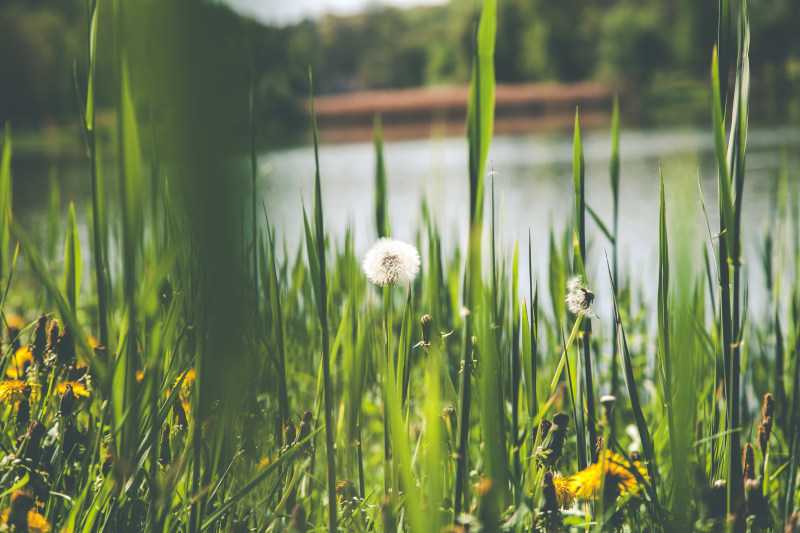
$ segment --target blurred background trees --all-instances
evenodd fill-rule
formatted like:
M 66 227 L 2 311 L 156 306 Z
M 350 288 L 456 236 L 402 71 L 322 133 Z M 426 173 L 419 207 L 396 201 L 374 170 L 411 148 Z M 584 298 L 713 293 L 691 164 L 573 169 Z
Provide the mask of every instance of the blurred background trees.
M 372 6 L 364 13 L 349 17 L 327 16 L 282 27 L 267 26 L 240 16 L 224 3 L 207 3 L 201 9 L 216 22 L 209 51 L 241 64 L 242 75 L 226 83 L 254 85 L 258 115 L 271 117 L 260 125 L 264 138 L 286 139 L 286 132 L 298 124 L 303 129 L 308 66 L 312 67 L 318 93 L 466 83 L 469 77 L 476 6 L 472 0 L 451 0 L 447 4 L 406 9 Z M 497 83 L 597 80 L 609 81 L 638 93 L 677 80 L 705 82 L 716 29 L 717 0 L 599 0 L 591 3 L 578 0 L 503 0 L 499 2 L 496 65 Z M 83 0 L 5 0 L 0 7 L 0 121 L 11 120 L 15 126 L 38 127 L 52 123 L 74 122 L 78 116 L 72 66 L 76 64 L 80 79 L 85 79 L 85 35 L 87 23 Z M 754 91 L 766 91 L 770 101 L 790 98 L 800 79 L 800 34 L 792 30 L 800 18 L 800 2 L 793 0 L 751 0 L 752 45 L 751 54 Z M 100 47 L 111 46 L 111 36 L 101 36 Z M 98 77 L 106 76 L 101 54 Z M 98 95 L 101 103 L 111 95 Z

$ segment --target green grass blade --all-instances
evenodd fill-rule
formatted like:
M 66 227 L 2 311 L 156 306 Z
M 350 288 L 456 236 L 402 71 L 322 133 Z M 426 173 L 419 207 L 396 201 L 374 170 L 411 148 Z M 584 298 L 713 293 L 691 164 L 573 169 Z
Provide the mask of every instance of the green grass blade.
M 0 278 L 4 272 L 7 248 L 8 250 L 12 207 L 12 194 L 11 189 L 12 185 L 11 174 L 12 140 L 10 123 L 6 121 L 3 142 L 2 155 L 0 158 Z
M 70 202 L 69 218 L 67 234 L 65 245 L 65 283 L 67 299 L 73 312 L 77 314 L 77 297 L 80 287 L 82 271 L 82 262 L 81 249 L 76 219 L 75 215 L 74 204 Z
M 714 147 L 718 170 L 718 176 L 719 198 L 722 224 L 720 230 L 726 240 L 729 253 L 736 248 L 731 231 L 734 223 L 734 211 L 729 170 L 727 162 L 727 151 L 724 136 L 725 129 L 722 104 L 720 98 L 720 78 L 719 78 L 717 49 L 715 48 L 712 55 L 712 70 L 713 116 L 712 129 L 713 127 Z
M 642 443 L 643 453 L 650 469 L 655 469 L 655 456 L 652 438 L 644 417 L 634 375 L 629 351 L 616 297 L 615 283 L 612 276 L 610 265 L 607 261 L 608 270 L 614 296 L 615 325 L 618 331 L 618 339 L 620 346 L 620 352 L 621 364 L 629 397 L 631 401 L 631 406 L 639 435 Z M 656 478 L 653 474 L 654 470 L 651 473 L 651 479 L 655 482 Z
M 375 213 L 377 234 L 379 238 L 389 236 L 389 226 L 386 173 L 384 161 L 383 150 L 382 123 L 380 115 L 376 115 L 374 119 L 374 136 L 373 140 L 374 144 L 376 158 L 375 181 Z
M 327 309 L 328 292 L 325 253 L 325 235 L 324 231 L 317 128 L 313 94 L 313 81 L 311 72 L 309 68 L 309 88 L 311 103 L 312 124 L 315 167 L 315 199 L 314 210 L 315 218 L 316 257 L 319 267 L 318 271 L 319 275 L 316 295 L 322 339 L 322 353 L 321 353 L 324 387 L 327 470 L 327 482 L 329 521 L 329 533 L 333 533 L 337 530 L 336 481 L 336 466 L 335 462 L 333 412 L 334 402 L 330 371 L 329 335 Z M 314 259 L 309 256 L 309 263 Z

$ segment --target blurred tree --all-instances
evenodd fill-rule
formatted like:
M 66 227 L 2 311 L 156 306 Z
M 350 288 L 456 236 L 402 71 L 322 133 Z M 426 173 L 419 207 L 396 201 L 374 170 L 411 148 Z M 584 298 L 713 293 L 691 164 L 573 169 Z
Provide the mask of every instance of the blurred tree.
M 610 80 L 625 80 L 633 83 L 636 87 L 641 88 L 648 84 L 656 71 L 668 63 L 670 54 L 668 36 L 666 32 L 667 25 L 663 24 L 665 15 L 661 6 L 655 4 L 645 5 L 639 3 L 620 3 L 609 10 L 603 19 L 599 44 L 599 58 L 598 73 L 603 77 Z

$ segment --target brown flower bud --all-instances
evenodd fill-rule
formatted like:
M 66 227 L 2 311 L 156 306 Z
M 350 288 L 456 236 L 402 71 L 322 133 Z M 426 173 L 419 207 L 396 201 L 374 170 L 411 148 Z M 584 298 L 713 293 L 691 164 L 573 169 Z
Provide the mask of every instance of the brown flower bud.
M 743 464 L 744 479 L 747 480 L 751 479 L 755 479 L 755 463 L 753 447 L 750 443 L 746 443 L 744 447 L 742 460 Z
M 426 314 L 421 317 L 421 325 L 423 337 L 423 341 L 426 345 L 431 343 L 431 332 L 433 324 L 433 320 L 430 314 Z

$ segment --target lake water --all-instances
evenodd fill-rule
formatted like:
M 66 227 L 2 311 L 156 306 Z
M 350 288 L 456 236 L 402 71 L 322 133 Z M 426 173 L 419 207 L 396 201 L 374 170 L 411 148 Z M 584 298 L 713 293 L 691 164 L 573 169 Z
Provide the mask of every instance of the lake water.
M 623 130 L 620 143 L 621 160 L 619 226 L 620 274 L 630 274 L 633 282 L 649 288 L 643 296 L 656 297 L 659 194 L 659 167 L 665 183 L 671 257 L 676 261 L 681 247 L 696 260 L 691 264 L 672 267 L 699 269 L 702 247 L 709 239 L 697 185 L 698 176 L 703 189 L 712 233 L 719 231 L 716 166 L 710 129 Z M 522 257 L 527 257 L 527 232 L 531 234 L 535 278 L 547 279 L 549 230 L 555 228 L 559 237 L 574 214 L 574 195 L 572 171 L 573 141 L 571 133 L 522 136 L 498 136 L 493 139 L 488 160 L 494 171 L 498 234 L 509 257 L 518 238 Z M 426 197 L 439 223 L 446 251 L 465 247 L 469 196 L 466 141 L 461 138 L 388 142 L 384 149 L 392 236 L 412 242 L 420 225 L 421 199 Z M 759 257 L 765 232 L 771 220 L 778 173 L 783 155 L 788 163 L 791 197 L 796 202 L 797 167 L 800 162 L 800 128 L 751 129 L 748 137 L 743 217 L 744 267 L 751 283 L 750 304 L 757 307 L 766 300 Z M 364 252 L 376 237 L 373 205 L 375 154 L 371 143 L 319 147 L 326 226 L 340 238 L 347 226 L 353 227 L 357 251 Z M 301 195 L 310 211 L 313 205 L 314 159 L 311 147 L 302 147 L 262 156 L 259 161 L 263 189 L 272 218 L 280 222 L 290 243 L 297 243 L 302 227 Z M 596 131 L 583 133 L 586 201 L 611 228 L 612 199 L 609 179 L 610 139 L 608 132 Z M 609 287 L 604 254 L 611 246 L 596 224 L 588 218 L 587 229 L 590 240 L 587 264 L 590 281 L 600 287 Z M 486 180 L 486 211 L 488 220 L 490 201 L 490 180 Z M 609 291 L 597 290 L 599 306 L 611 306 L 602 295 Z M 519 266 L 527 279 L 527 259 Z M 521 280 L 520 287 L 527 295 L 527 280 Z
M 676 262 L 681 248 L 694 258 L 693 264 L 676 264 L 673 268 L 700 268 L 701 247 L 709 241 L 697 186 L 698 174 L 707 204 L 712 233 L 718 232 L 716 170 L 710 129 L 670 129 L 622 130 L 620 149 L 621 155 L 619 241 L 621 274 L 629 274 L 634 285 L 647 287 L 643 297 L 656 299 L 659 186 L 659 167 L 665 183 L 671 253 Z M 498 235 L 508 256 L 519 238 L 522 257 L 526 257 L 529 231 L 533 246 L 534 277 L 544 280 L 548 269 L 548 245 L 551 226 L 560 236 L 573 215 L 572 134 L 568 133 L 494 137 L 488 159 L 494 172 Z M 421 226 L 420 203 L 425 198 L 437 218 L 446 252 L 465 247 L 468 209 L 467 145 L 464 138 L 445 138 L 385 143 L 385 157 L 392 236 L 412 242 Z M 750 304 L 757 307 L 766 301 L 759 258 L 766 229 L 771 223 L 773 198 L 782 157 L 786 157 L 792 203 L 797 202 L 797 170 L 800 166 L 800 127 L 760 128 L 754 127 L 749 131 L 743 217 L 744 267 L 750 282 Z M 320 146 L 323 201 L 327 229 L 340 241 L 347 226 L 353 229 L 358 254 L 364 252 L 375 239 L 374 208 L 374 149 L 371 143 Z M 49 175 L 52 171 L 61 188 L 62 204 L 73 198 L 80 218 L 85 221 L 90 191 L 87 160 L 57 149 L 46 152 L 14 148 L 14 210 L 25 226 L 41 232 L 46 222 Z M 314 158 L 311 146 L 304 146 L 259 155 L 259 188 L 278 234 L 286 237 L 292 255 L 300 243 L 302 228 L 301 197 L 309 210 L 313 209 Z M 611 191 L 609 181 L 610 136 L 606 131 L 590 131 L 583 134 L 586 169 L 586 201 L 608 225 L 611 221 Z M 608 282 L 604 256 L 611 246 L 593 221 L 588 219 L 589 248 L 588 273 L 601 307 L 607 309 Z M 520 264 L 521 288 L 527 294 L 527 258 Z M 491 196 L 487 177 L 486 210 L 488 220 Z M 81 233 L 84 246 L 89 242 L 84 221 Z M 114 188 L 112 173 L 108 173 L 110 190 Z M 788 240 L 798 236 L 786 233 Z

